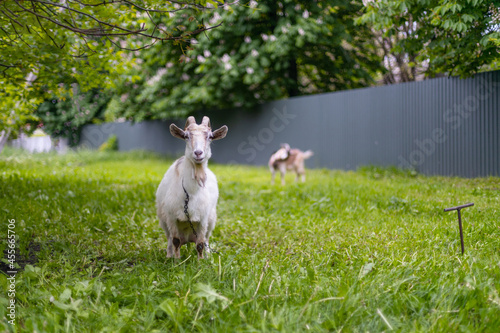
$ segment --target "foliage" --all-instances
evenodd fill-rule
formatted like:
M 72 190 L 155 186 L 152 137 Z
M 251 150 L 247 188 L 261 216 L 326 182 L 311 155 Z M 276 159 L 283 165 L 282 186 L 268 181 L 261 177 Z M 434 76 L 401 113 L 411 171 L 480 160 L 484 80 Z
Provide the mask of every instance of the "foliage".
M 0 220 L 15 219 L 18 253 L 16 259 L 21 268 L 16 278 L 16 319 L 19 332 L 89 331 L 238 332 L 246 331 L 379 332 L 392 330 L 403 332 L 495 332 L 500 326 L 500 268 L 498 210 L 499 178 L 469 179 L 415 176 L 389 170 L 365 169 L 361 172 L 309 170 L 307 184 L 269 186 L 270 176 L 266 168 L 211 165 L 220 183 L 219 219 L 210 244 L 222 254 L 210 254 L 206 260 L 198 261 L 193 244 L 183 248 L 181 260 L 165 259 L 166 240 L 155 216 L 154 193 L 170 162 L 145 153 L 92 153 L 83 151 L 62 156 L 54 154 L 23 155 L 10 149 L 0 160 Z M 466 253 L 461 255 L 455 212 L 445 213 L 441 209 L 472 201 L 476 205 L 462 211 Z M 7 291 L 7 278 L 1 273 L 0 284 Z M 7 306 L 0 306 L 0 316 L 4 318 Z M 5 293 L 0 296 L 1 305 L 8 301 Z M 7 235 L 7 223 L 3 223 L 1 233 Z M 7 238 L 2 238 L 0 252 L 5 248 Z M 4 319 L 0 326 L 9 331 Z
M 47 87 L 55 91 L 58 84 L 79 82 L 82 87 L 95 88 L 113 84 L 107 75 L 118 74 L 128 65 L 127 58 L 122 51 L 146 46 L 159 41 L 183 41 L 209 28 L 199 23 L 193 30 L 186 30 L 185 27 L 159 25 L 160 17 L 189 13 L 194 20 L 198 11 L 205 8 L 207 1 L 187 1 L 183 7 L 175 1 L 160 1 L 156 0 L 107 2 L 92 0 L 84 2 L 70 1 L 63 3 L 36 0 L 26 3 L 15 0 L 3 1 L 0 18 L 3 27 L 0 33 L 0 67 L 4 69 L 3 74 L 11 82 L 23 83 L 26 77 L 32 72 L 38 76 L 35 84 Z
M 391 52 L 409 55 L 408 66 L 417 66 L 414 60 L 422 64 L 428 63 L 427 74 L 432 76 L 442 72 L 450 75 L 469 76 L 500 58 L 499 53 L 500 19 L 498 12 L 500 1 L 474 0 L 463 1 L 453 0 L 407 0 L 403 1 L 382 0 L 378 1 L 367 1 L 366 12 L 358 21 L 380 31 L 384 31 L 385 37 L 397 36 L 398 40 L 391 48 Z
M 11 130 L 11 135 L 16 136 L 22 128 L 23 129 L 28 132 L 35 128 L 26 128 L 25 124 L 30 121 L 34 120 L 33 110 L 36 104 L 40 102 L 40 99 L 30 96 L 29 92 L 33 90 L 33 88 L 29 86 L 18 86 L 10 83 L 6 80 L 0 78 L 0 132 L 4 130 Z
M 359 23 L 366 23 L 366 26 L 370 26 L 374 33 L 373 41 L 380 55 L 383 56 L 383 62 L 387 70 L 383 75 L 381 81 L 385 84 L 391 84 L 399 82 L 403 82 L 414 81 L 422 78 L 422 74 L 426 72 L 428 68 L 427 61 L 418 59 L 418 57 L 421 53 L 422 48 L 417 40 L 419 31 L 422 25 L 428 24 L 425 22 L 420 22 L 418 17 L 416 17 L 414 12 L 406 12 L 402 14 L 405 19 L 398 19 L 393 15 L 384 23 L 387 25 L 382 25 L 376 21 L 381 19 L 383 10 L 379 10 L 375 15 L 367 16 L 374 13 L 370 11 L 356 20 Z M 369 6 L 378 6 L 383 7 L 383 4 L 368 2 L 368 10 L 373 8 Z
M 211 24 L 223 22 L 222 26 L 192 40 L 189 47 L 181 49 L 167 45 L 156 45 L 149 49 L 141 51 L 135 72 L 137 80 L 133 82 L 125 80 L 111 103 L 107 113 L 110 119 L 124 117 L 137 121 L 154 118 L 162 119 L 208 109 L 220 109 L 236 107 L 253 108 L 260 102 L 307 94 L 363 87 L 372 83 L 371 75 L 378 70 L 380 61 L 367 41 L 371 35 L 370 29 L 354 26 L 354 18 L 359 15 L 362 8 L 362 1 L 310 1 L 288 0 L 280 1 L 266 0 L 257 2 L 251 0 L 248 6 L 227 7 L 202 15 L 202 20 Z M 196 22 L 190 22 L 187 16 L 176 16 L 165 21 L 165 25 L 185 25 L 191 30 Z
M 65 137 L 69 139 L 70 145 L 75 145 L 79 142 L 81 130 L 84 125 L 104 119 L 104 110 L 110 98 L 100 90 L 94 89 L 83 93 L 78 91 L 78 87 L 74 85 L 73 94 L 65 94 L 59 98 L 55 97 L 40 104 L 36 110 L 35 114 L 40 120 L 44 130 L 54 137 Z
M 494 18 L 492 10 L 500 8 L 500 1 L 469 1 L 464 4 L 460 1 L 452 1 L 446 2 L 442 0 L 434 11 L 431 23 L 448 33 L 442 35 L 440 39 L 431 41 L 428 52 L 433 62 L 431 69 L 435 72 L 448 72 L 462 76 L 468 76 L 479 69 L 484 65 L 500 58 L 500 46 L 494 41 L 500 37 L 500 21 L 498 17 Z
M 169 1 L 151 0 L 102 1 L 98 0 L 75 1 L 71 0 L 62 2 L 54 1 L 34 0 L 27 2 L 15 0 L 0 1 L 0 116 L 5 122 L 0 122 L 0 132 L 7 126 L 14 126 L 14 131 L 24 124 L 34 112 L 37 104 L 46 98 L 63 98 L 69 91 L 63 88 L 76 83 L 85 91 L 98 88 L 110 88 L 119 77 L 126 76 L 134 60 L 127 52 L 159 42 L 182 43 L 196 35 L 213 27 L 204 25 L 195 18 L 208 6 L 218 5 L 210 0 Z M 161 24 L 161 17 L 182 14 L 189 15 L 197 24 L 190 30 L 180 26 L 166 26 Z M 24 89 L 28 84 L 31 89 Z
M 97 150 L 103 152 L 118 151 L 118 139 L 116 135 L 111 135 Z

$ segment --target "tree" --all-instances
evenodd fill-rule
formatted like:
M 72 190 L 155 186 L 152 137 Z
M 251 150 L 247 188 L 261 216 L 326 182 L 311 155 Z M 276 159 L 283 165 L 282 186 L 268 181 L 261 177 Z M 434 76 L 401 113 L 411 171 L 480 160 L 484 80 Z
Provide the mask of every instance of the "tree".
M 373 32 L 373 42 L 376 47 L 378 53 L 383 59 L 384 67 L 388 70 L 383 73 L 381 82 L 385 84 L 393 84 L 399 82 L 406 82 L 418 80 L 428 70 L 428 64 L 423 61 L 418 61 L 418 57 L 421 52 L 421 48 L 417 41 L 419 29 L 423 23 L 416 20 L 414 13 L 406 13 L 402 16 L 391 16 L 391 25 L 387 21 L 387 26 L 373 23 L 373 16 L 364 15 L 357 19 L 357 24 L 367 23 L 366 26 L 370 27 Z M 425 8 L 420 8 L 420 10 L 425 10 Z M 369 2 L 370 6 L 373 3 Z
M 445 72 L 450 75 L 469 76 L 478 71 L 484 66 L 500 58 L 499 45 L 495 42 L 500 36 L 500 21 L 497 13 L 500 6 L 500 1 L 494 1 L 478 0 L 465 2 L 461 1 L 448 1 L 440 0 L 430 17 L 433 25 L 441 30 L 428 32 L 428 36 L 434 36 L 438 37 L 431 40 L 426 53 L 430 61 L 430 69 L 432 74 Z
M 34 121 L 33 111 L 36 106 L 41 100 L 33 97 L 30 98 L 30 92 L 33 88 L 31 84 L 35 78 L 33 74 L 27 78 L 26 83 L 22 86 L 16 85 L 9 82 L 4 78 L 0 78 L 0 152 L 2 151 L 9 137 L 17 135 L 27 122 Z
M 112 118 L 123 117 L 137 121 L 154 118 L 161 119 L 213 108 L 218 109 L 236 107 L 251 108 L 261 102 L 300 95 L 363 87 L 372 83 L 372 74 L 380 69 L 380 59 L 371 45 L 366 42 L 372 35 L 368 28 L 355 26 L 354 18 L 361 13 L 362 3 L 354 1 L 306 1 L 290 0 L 276 1 L 249 1 L 248 6 L 221 9 L 202 15 L 201 20 L 214 25 L 223 22 L 222 26 L 205 34 L 201 34 L 184 49 L 157 46 L 141 51 L 138 57 L 139 64 L 134 73 L 137 81 L 125 79 L 108 107 L 107 114 Z M 166 24 L 183 25 L 192 28 L 193 22 L 186 16 L 175 16 L 175 22 L 165 20 Z
M 93 89 L 86 92 L 79 92 L 77 84 L 73 86 L 74 91 L 71 98 L 69 94 L 43 102 L 38 107 L 35 114 L 43 125 L 43 129 L 53 137 L 64 137 L 69 139 L 70 146 L 74 146 L 79 143 L 82 126 L 91 123 L 95 123 L 104 120 L 104 111 L 110 97 L 102 91 L 97 89 Z
M 498 12 L 500 1 L 472 0 L 465 1 L 451 0 L 407 0 L 403 1 L 386 0 L 366 1 L 365 13 L 357 22 L 382 32 L 385 39 L 394 42 L 384 49 L 386 58 L 389 54 L 398 56 L 410 70 L 416 69 L 419 65 L 425 69 L 426 75 L 433 76 L 442 73 L 449 75 L 470 76 L 484 67 L 499 59 L 500 18 Z
M 0 20 L 2 24 L 0 31 L 0 67 L 4 76 L 11 82 L 23 82 L 30 73 L 35 73 L 38 77 L 35 84 L 52 88 L 60 83 L 75 82 L 85 83 L 93 88 L 101 84 L 97 78 L 107 79 L 98 74 L 115 72 L 110 70 L 123 63 L 124 54 L 115 50 L 132 50 L 148 47 L 158 42 L 171 41 L 181 42 L 212 28 L 199 22 L 189 30 L 179 26 L 166 26 L 160 23 L 162 17 L 176 15 L 180 12 L 186 12 L 195 20 L 199 10 L 206 9 L 207 4 L 215 1 L 169 1 L 165 2 L 157 0 L 113 0 L 109 1 L 95 0 L 66 0 L 62 1 L 38 0 L 23 1 L 17 0 L 5 0 L 0 3 Z
M 42 99 L 71 94 L 71 86 L 76 83 L 85 91 L 90 89 L 111 87 L 120 75 L 124 76 L 135 62 L 128 52 L 166 42 L 181 44 L 200 33 L 215 28 L 198 20 L 199 14 L 210 7 L 227 5 L 215 1 L 203 0 L 168 1 L 152 0 L 65 0 L 61 1 L 45 0 L 2 0 L 0 4 L 0 84 L 0 108 L 2 120 L 0 127 L 3 141 L 8 133 L 14 132 L 28 119 Z M 162 23 L 162 17 L 181 15 L 188 15 L 194 23 L 189 30 L 184 26 L 167 26 Z M 29 82 L 29 89 L 24 89 L 28 78 L 37 78 Z

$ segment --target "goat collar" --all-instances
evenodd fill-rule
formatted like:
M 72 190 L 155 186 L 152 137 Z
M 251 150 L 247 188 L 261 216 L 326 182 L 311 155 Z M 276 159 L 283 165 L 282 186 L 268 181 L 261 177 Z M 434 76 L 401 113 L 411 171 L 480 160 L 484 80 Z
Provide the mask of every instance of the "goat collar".
M 184 213 L 189 223 L 196 240 L 198 237 L 197 233 L 191 221 L 188 209 L 189 201 L 190 198 L 188 193 L 184 186 L 183 181 L 182 179 L 182 186 L 185 194 L 184 209 Z
M 184 188 L 183 178 L 182 180 L 182 187 L 185 194 L 185 197 L 184 212 L 189 223 L 191 223 L 190 216 L 188 210 L 189 201 L 190 197 L 185 187 Z M 197 236 L 196 233 L 193 227 L 193 231 L 195 235 L 196 236 Z

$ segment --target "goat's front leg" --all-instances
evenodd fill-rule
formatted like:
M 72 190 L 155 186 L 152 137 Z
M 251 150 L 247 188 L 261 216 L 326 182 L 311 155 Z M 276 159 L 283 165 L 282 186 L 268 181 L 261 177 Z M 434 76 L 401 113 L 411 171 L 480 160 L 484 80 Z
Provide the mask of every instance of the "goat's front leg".
M 281 183 L 284 187 L 285 183 L 285 178 L 286 170 L 286 166 L 281 166 L 280 169 L 281 179 Z
M 174 236 L 170 235 L 168 238 L 167 253 L 167 258 L 171 258 L 175 257 L 176 258 L 180 258 L 180 254 L 181 240 L 178 236 Z
M 174 234 L 177 234 L 176 230 L 173 230 L 172 224 L 171 222 L 172 220 L 167 217 L 162 217 L 164 218 L 160 217 L 160 225 L 164 231 L 167 238 L 167 258 L 173 258 L 176 254 L 177 251 L 180 255 L 180 253 L 178 250 L 176 251 L 177 247 L 176 246 L 177 242 L 178 241 L 174 242 Z M 163 216 L 159 212 L 158 216 Z
M 204 242 L 198 242 L 196 246 L 196 248 L 198 255 L 198 259 L 204 259 L 203 252 L 205 246 Z
M 167 258 L 173 258 L 174 256 L 174 251 L 173 238 L 169 236 L 168 235 L 167 242 L 168 242 L 167 247 Z
M 198 236 L 196 240 L 196 248 L 198 255 L 198 259 L 202 259 L 204 258 L 203 253 L 207 239 L 205 236 L 207 233 L 208 218 L 204 218 L 200 224 L 199 222 L 199 227 L 197 232 Z

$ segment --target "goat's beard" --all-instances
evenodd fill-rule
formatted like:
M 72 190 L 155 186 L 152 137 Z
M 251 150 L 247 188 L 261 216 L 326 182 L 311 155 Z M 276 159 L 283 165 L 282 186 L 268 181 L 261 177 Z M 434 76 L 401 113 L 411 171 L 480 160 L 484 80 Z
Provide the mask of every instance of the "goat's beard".
M 197 183 L 200 187 L 204 187 L 205 185 L 206 180 L 207 176 L 204 168 L 202 164 L 200 163 L 195 163 L 195 166 L 193 172 L 193 177 Z

